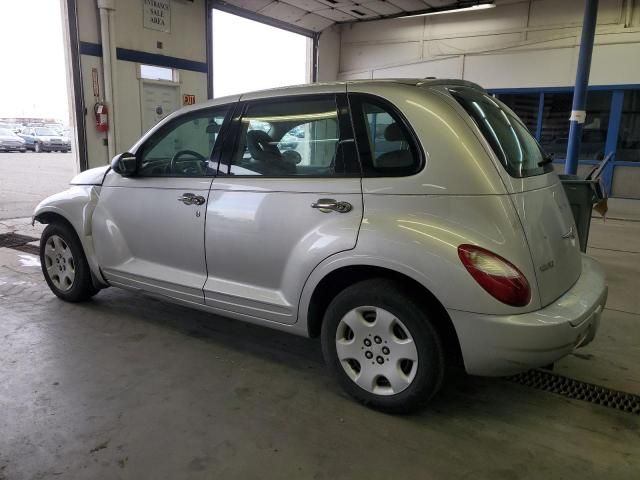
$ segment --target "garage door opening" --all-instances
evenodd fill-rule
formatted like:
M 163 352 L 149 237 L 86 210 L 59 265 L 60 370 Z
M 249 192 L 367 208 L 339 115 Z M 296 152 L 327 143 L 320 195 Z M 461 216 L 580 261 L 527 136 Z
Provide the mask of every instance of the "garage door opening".
M 0 220 L 30 216 L 35 206 L 44 198 L 66 188 L 70 179 L 76 172 L 75 153 L 72 149 L 73 143 L 72 121 L 70 117 L 63 37 L 63 26 L 60 2 L 35 0 L 0 1 L 0 56 L 3 65 L 0 77 Z
M 311 80 L 312 39 L 308 37 L 241 17 L 233 14 L 214 9 L 212 15 L 213 75 L 213 98 L 240 93 L 270 88 L 307 83 Z

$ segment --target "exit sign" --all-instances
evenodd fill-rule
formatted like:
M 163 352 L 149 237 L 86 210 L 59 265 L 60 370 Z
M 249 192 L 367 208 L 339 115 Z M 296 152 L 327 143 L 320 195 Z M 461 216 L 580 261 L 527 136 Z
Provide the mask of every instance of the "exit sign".
M 196 102 L 196 96 L 193 94 L 183 94 L 183 105 L 194 105 Z

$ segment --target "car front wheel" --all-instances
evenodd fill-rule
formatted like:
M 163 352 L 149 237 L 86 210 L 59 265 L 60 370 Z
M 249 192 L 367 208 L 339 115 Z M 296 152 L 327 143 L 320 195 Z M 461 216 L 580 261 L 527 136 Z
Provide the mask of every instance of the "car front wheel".
M 60 223 L 48 225 L 43 232 L 40 244 L 40 258 L 42 270 L 47 283 L 54 294 L 65 301 L 78 302 L 86 300 L 96 294 L 98 290 L 93 285 L 90 270 L 80 242 L 75 232 L 69 225 Z
M 333 374 L 345 391 L 361 403 L 386 412 L 401 413 L 415 410 L 430 400 L 440 388 L 444 375 L 445 367 L 444 354 L 441 339 L 432 324 L 425 306 L 414 300 L 399 283 L 385 279 L 370 279 L 350 286 L 337 295 L 329 306 L 325 314 L 322 327 L 322 347 L 325 360 Z

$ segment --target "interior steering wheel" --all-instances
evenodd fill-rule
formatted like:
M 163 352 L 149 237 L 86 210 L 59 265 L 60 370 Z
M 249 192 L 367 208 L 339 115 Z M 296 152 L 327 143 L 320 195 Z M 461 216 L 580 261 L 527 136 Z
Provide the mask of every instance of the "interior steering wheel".
M 198 166 L 199 172 L 193 172 L 196 173 L 203 173 L 205 169 L 205 163 L 209 160 L 199 153 L 195 151 L 186 149 L 188 150 L 181 150 L 175 153 L 170 162 L 170 172 L 175 173 L 190 173 L 185 171 L 181 172 L 177 172 L 177 167 L 179 162 L 184 161 L 198 161 L 202 163 Z M 196 158 L 185 159 L 183 160 L 180 158 L 187 155 L 191 156 Z

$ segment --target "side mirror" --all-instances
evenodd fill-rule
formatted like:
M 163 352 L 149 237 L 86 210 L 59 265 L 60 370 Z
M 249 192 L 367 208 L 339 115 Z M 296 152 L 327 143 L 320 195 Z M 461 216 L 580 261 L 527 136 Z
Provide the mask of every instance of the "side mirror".
M 114 157 L 111 163 L 112 169 L 117 173 L 123 176 L 130 176 L 136 173 L 137 169 L 137 160 L 136 156 L 128 152 L 124 152 Z

